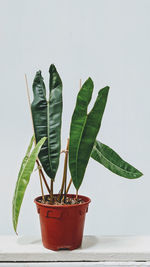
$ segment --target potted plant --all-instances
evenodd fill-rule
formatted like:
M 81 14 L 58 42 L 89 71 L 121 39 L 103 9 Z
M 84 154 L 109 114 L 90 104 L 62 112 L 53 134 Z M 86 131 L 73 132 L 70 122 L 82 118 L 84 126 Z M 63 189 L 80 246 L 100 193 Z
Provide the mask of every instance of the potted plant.
M 35 201 L 40 218 L 43 245 L 49 249 L 56 250 L 64 248 L 73 249 L 77 248 L 81 245 L 84 226 L 85 215 L 88 210 L 88 206 L 90 202 L 89 197 L 78 195 L 78 191 L 82 183 L 85 174 L 86 168 L 90 158 L 92 158 L 116 174 L 126 178 L 133 179 L 140 177 L 142 173 L 124 160 L 112 149 L 99 141 L 96 138 L 99 131 L 108 96 L 109 87 L 107 86 L 100 90 L 93 107 L 89 113 L 87 113 L 88 106 L 91 100 L 94 86 L 91 78 L 87 79 L 81 88 L 78 94 L 75 108 L 72 117 L 69 137 L 67 141 L 67 146 L 65 150 L 61 151 L 61 132 L 62 110 L 62 81 L 54 65 L 51 65 L 49 71 L 50 75 L 49 86 L 49 100 L 46 99 L 46 90 L 41 71 L 38 71 L 33 82 L 33 101 L 31 105 L 31 110 L 34 133 L 19 172 L 13 200 L 13 223 L 14 229 L 16 232 L 20 209 L 26 188 L 29 182 L 31 174 L 34 168 L 35 163 L 37 163 L 39 174 L 42 195 L 33 200 Z M 65 155 L 63 175 L 59 193 L 55 195 L 53 187 L 55 178 L 59 164 L 60 153 L 64 151 Z M 76 189 L 76 195 L 68 194 L 69 189 L 72 182 Z M 71 178 L 67 187 L 67 176 L 68 156 L 69 154 L 69 166 Z M 43 185 L 43 181 L 49 194 L 44 195 Z M 45 174 L 51 181 L 49 186 Z M 35 142 L 35 146 L 31 153 L 33 142 Z

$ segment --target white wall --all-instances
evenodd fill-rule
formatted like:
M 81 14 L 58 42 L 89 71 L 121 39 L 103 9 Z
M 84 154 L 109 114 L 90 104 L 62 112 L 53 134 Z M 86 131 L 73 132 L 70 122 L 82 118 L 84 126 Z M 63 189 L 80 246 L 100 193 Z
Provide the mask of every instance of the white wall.
M 98 138 L 116 150 L 121 156 L 143 172 L 144 176 L 140 179 L 130 180 L 117 176 L 92 160 L 89 163 L 80 193 L 90 196 L 92 200 L 87 218 L 85 234 L 150 234 L 150 177 L 149 173 L 150 129 L 149 123 L 150 109 L 150 14 L 150 0 L 144 0 L 43 0 L 27 0 L 23 1 L 17 0 L 0 0 L 0 79 L 1 89 L 0 102 L 1 134 L 0 157 L 1 167 L 0 174 L 1 178 L 0 191 L 0 234 L 13 234 L 11 215 L 11 204 L 19 167 L 32 133 L 31 122 L 26 93 L 24 73 L 27 73 L 30 90 L 32 96 L 31 86 L 36 70 L 41 69 L 45 78 L 46 83 L 48 83 L 48 68 L 51 63 L 55 63 L 62 78 L 64 87 L 64 103 L 62 141 L 62 148 L 65 148 L 71 116 L 79 87 L 79 78 L 83 81 L 91 75 L 95 83 L 94 97 L 96 97 L 98 90 L 108 84 L 111 88 L 108 101 L 101 129 Z M 39 234 L 39 223 L 33 199 L 40 194 L 38 175 L 36 171 L 31 179 L 23 204 L 21 211 L 18 230 L 19 234 Z M 58 185 L 62 176 L 63 155 L 56 179 L 55 185 L 56 193 L 59 189 Z M 72 192 L 76 191 L 72 187 Z

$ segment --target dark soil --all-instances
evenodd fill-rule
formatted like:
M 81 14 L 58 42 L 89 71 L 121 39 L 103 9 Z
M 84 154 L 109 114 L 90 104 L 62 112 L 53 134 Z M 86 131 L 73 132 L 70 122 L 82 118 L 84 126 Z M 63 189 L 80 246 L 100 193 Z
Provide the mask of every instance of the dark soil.
M 54 196 L 53 199 L 53 204 L 50 200 L 50 197 L 49 196 L 45 196 L 45 203 L 42 199 L 38 200 L 38 202 L 49 205 L 72 205 L 84 203 L 84 202 L 85 201 L 80 198 L 76 198 L 78 199 L 74 198 L 66 197 L 66 198 L 65 202 L 63 196 L 61 202 L 58 201 L 58 196 Z

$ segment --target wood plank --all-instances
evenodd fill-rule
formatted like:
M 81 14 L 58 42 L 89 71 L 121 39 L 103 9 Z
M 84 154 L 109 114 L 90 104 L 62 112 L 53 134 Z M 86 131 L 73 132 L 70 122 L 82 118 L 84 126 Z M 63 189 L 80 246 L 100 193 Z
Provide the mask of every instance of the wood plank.
M 150 236 L 103 236 L 99 237 L 91 236 L 84 236 L 82 247 L 76 250 L 72 251 L 60 251 L 56 252 L 49 250 L 45 249 L 42 245 L 40 238 L 34 237 L 26 237 L 6 236 L 0 236 L 0 261 L 7 262 L 15 261 L 16 262 L 58 262 L 71 262 L 86 261 L 101 262 L 106 261 L 110 262 L 117 261 L 121 262 L 128 261 L 150 261 Z

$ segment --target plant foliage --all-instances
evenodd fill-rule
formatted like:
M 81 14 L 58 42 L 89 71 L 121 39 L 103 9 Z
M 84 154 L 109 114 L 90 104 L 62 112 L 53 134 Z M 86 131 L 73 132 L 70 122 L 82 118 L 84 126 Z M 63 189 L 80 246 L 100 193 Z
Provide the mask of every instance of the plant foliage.
M 109 87 L 106 87 L 100 90 L 94 105 L 91 111 L 87 115 L 87 109 L 91 99 L 93 90 L 93 82 L 90 77 L 83 85 L 81 89 L 78 94 L 77 99 L 76 106 L 72 118 L 70 130 L 70 134 L 69 157 L 69 165 L 72 179 L 75 187 L 79 189 L 83 179 L 85 172 L 95 141 L 97 135 L 100 127 L 108 95 Z
M 32 144 L 33 146 L 34 137 L 32 137 L 28 148 L 25 156 L 22 162 L 18 176 L 14 195 L 13 200 L 13 223 L 14 229 L 16 232 L 18 221 L 18 219 L 20 211 L 21 206 L 26 189 L 30 179 L 31 174 L 33 171 L 35 163 L 36 160 L 40 150 L 46 139 L 46 137 L 44 137 L 39 141 L 31 153 Z
M 133 179 L 141 177 L 143 174 L 138 170 L 131 165 L 125 161 L 112 149 L 106 145 L 96 140 L 92 151 L 91 157 L 98 162 L 114 173 L 118 175 L 126 178 Z
M 47 175 L 52 179 L 54 179 L 58 168 L 59 162 L 61 142 L 61 137 L 60 139 L 61 131 L 62 109 L 62 82 L 58 73 L 54 65 L 51 65 L 49 71 L 50 75 L 49 86 L 49 99 L 47 102 L 46 95 L 46 90 L 42 75 L 41 76 L 41 71 L 38 71 L 33 82 L 33 90 L 34 98 L 31 106 L 34 126 L 36 141 L 37 143 L 44 135 L 47 139 L 40 151 L 39 156 L 40 161 Z
M 13 225 L 16 232 L 19 214 L 26 188 L 28 184 L 38 155 L 43 168 L 46 173 L 51 180 L 51 191 L 49 188 L 43 173 L 41 169 L 42 176 L 45 183 L 50 194 L 51 201 L 53 201 L 53 181 L 55 178 L 59 163 L 61 143 L 61 131 L 62 109 L 62 81 L 54 65 L 51 65 L 49 71 L 50 76 L 49 83 L 49 99 L 46 98 L 46 90 L 41 71 L 38 71 L 33 82 L 33 92 L 34 98 L 31 106 L 34 128 L 36 142 L 37 144 L 31 153 L 34 137 L 32 138 L 21 166 L 18 176 L 13 201 Z M 88 107 L 91 100 L 94 86 L 92 79 L 90 78 L 86 80 L 78 94 L 75 108 L 72 117 L 70 128 L 69 159 L 69 166 L 73 182 L 76 189 L 78 190 L 81 186 L 90 157 L 91 157 L 98 162 L 114 173 L 125 178 L 134 179 L 143 176 L 141 172 L 125 161 L 113 150 L 104 144 L 96 140 L 97 135 L 100 129 L 109 91 L 109 87 L 107 86 L 100 90 L 91 111 L 88 114 Z M 64 173 L 60 197 L 65 192 L 66 197 L 67 155 L 66 153 L 64 168 Z M 65 152 L 68 153 L 68 146 Z

